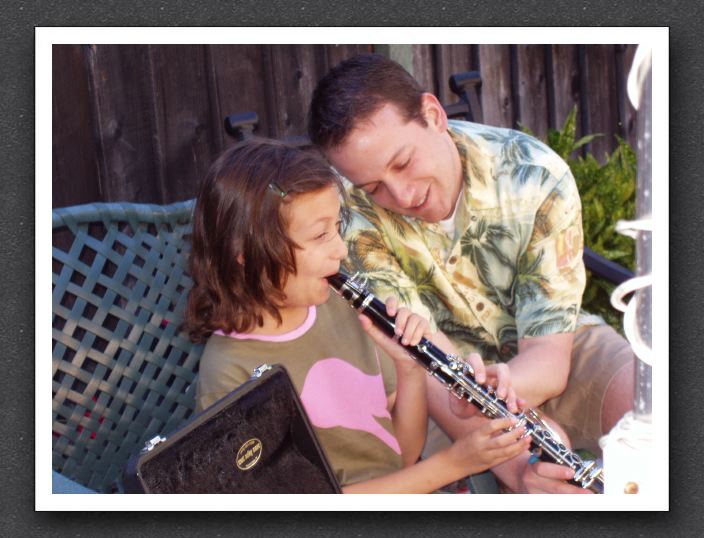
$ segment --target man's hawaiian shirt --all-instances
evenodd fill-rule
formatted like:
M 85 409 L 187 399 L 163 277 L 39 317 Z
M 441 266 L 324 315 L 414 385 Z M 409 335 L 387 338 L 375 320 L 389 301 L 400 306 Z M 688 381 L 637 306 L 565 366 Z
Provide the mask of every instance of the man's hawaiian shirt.
M 485 362 L 505 361 L 516 355 L 518 339 L 574 331 L 579 324 L 596 322 L 593 317 L 579 316 L 581 299 L 585 284 L 585 271 L 582 259 L 583 242 L 580 199 L 573 177 L 567 164 L 547 146 L 535 138 L 517 131 L 450 120 L 449 133 L 458 148 L 463 167 L 464 183 L 456 211 L 454 236 L 450 237 L 439 224 L 424 222 L 387 211 L 373 203 L 365 193 L 347 183 L 352 205 L 352 218 L 345 234 L 351 252 L 343 268 L 368 279 L 368 287 L 383 300 L 394 294 L 415 312 L 426 316 L 451 339 L 463 355 L 473 351 L 480 353 Z

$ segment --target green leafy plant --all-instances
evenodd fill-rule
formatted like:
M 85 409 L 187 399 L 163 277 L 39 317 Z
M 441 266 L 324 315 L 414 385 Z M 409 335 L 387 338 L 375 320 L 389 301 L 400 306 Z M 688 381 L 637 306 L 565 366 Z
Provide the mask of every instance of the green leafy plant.
M 634 149 L 624 140 L 616 135 L 618 146 L 611 155 L 606 155 L 603 164 L 591 154 L 579 155 L 575 152 L 601 134 L 591 134 L 576 140 L 576 106 L 568 116 L 561 130 L 549 129 L 546 143 L 569 164 L 581 196 L 585 245 L 597 253 L 632 270 L 635 263 L 635 241 L 615 231 L 616 221 L 633 219 L 635 215 L 636 157 Z M 587 285 L 583 298 L 582 309 L 588 312 L 600 315 L 606 322 L 622 333 L 622 315 L 611 306 L 610 297 L 615 285 L 607 280 L 594 276 L 588 271 Z

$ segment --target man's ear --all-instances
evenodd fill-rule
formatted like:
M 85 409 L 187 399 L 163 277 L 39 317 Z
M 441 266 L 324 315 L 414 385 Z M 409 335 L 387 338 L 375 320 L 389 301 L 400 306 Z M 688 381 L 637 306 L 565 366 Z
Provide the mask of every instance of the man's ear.
M 424 117 L 429 126 L 440 132 L 446 132 L 448 125 L 448 119 L 444 108 L 435 95 L 426 92 L 422 94 L 421 101 L 421 109 Z

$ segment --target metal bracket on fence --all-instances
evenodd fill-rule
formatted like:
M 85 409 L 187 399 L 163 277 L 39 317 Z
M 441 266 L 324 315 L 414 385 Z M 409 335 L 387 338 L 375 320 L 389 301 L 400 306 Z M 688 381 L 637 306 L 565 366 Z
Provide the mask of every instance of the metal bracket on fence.
M 449 84 L 451 91 L 457 95 L 460 99 L 459 103 L 445 107 L 449 115 L 464 113 L 466 120 L 478 123 L 483 123 L 483 116 L 478 93 L 482 83 L 479 71 L 468 71 L 454 74 L 449 77 Z
M 254 112 L 246 112 L 244 113 L 237 113 L 226 116 L 224 122 L 226 132 L 237 141 L 240 142 L 254 137 L 258 127 L 258 115 Z M 312 145 L 308 137 L 304 135 L 299 136 L 291 136 L 281 137 L 280 140 L 292 146 L 303 148 L 307 148 Z
M 258 126 L 259 119 L 256 112 L 247 112 L 243 113 L 237 113 L 226 116 L 224 122 L 226 132 L 238 141 L 246 140 L 254 136 L 254 132 Z

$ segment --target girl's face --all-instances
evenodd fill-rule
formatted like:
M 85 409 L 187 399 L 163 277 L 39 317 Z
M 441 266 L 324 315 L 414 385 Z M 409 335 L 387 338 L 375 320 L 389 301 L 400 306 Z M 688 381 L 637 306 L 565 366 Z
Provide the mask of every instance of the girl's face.
M 347 248 L 339 233 L 340 219 L 340 202 L 337 189 L 334 184 L 313 192 L 297 195 L 285 209 L 288 222 L 288 235 L 301 248 L 295 250 L 296 274 L 289 274 L 283 291 L 286 295 L 282 310 L 323 304 L 327 301 L 330 291 L 326 277 L 333 275 L 339 271 L 340 263 L 347 255 Z

